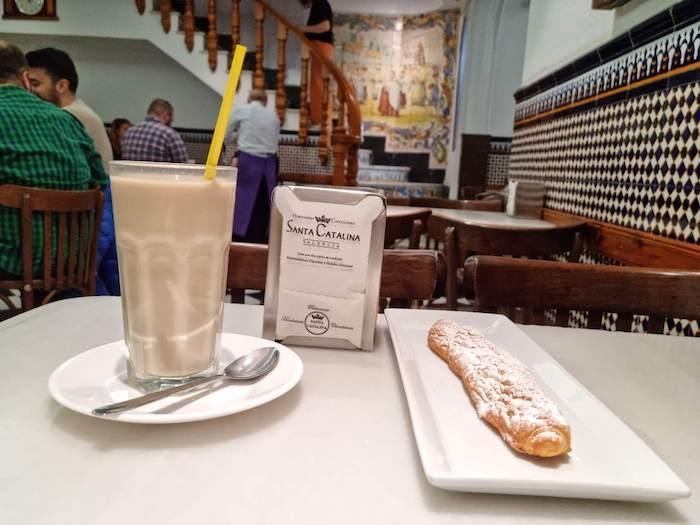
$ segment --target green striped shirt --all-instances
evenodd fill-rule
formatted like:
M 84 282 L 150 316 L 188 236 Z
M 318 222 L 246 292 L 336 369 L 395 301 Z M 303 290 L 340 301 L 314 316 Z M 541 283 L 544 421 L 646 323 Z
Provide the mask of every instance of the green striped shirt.
M 100 156 L 95 150 L 92 141 L 76 118 L 67 112 L 14 85 L 0 85 L 0 184 L 12 184 L 58 190 L 85 190 L 97 184 L 104 188 L 107 183 Z M 21 274 L 20 218 L 19 211 L 0 206 L 0 270 L 15 274 Z M 40 218 L 36 217 L 33 222 L 33 245 L 34 271 L 39 271 L 42 265 L 43 242 Z

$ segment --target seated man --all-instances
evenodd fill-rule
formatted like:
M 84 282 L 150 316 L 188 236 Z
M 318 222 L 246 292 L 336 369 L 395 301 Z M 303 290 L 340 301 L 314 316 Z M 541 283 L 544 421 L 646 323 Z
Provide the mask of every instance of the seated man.
M 30 67 L 29 72 L 30 84 L 32 92 L 46 101 L 54 104 L 75 116 L 82 124 L 87 133 L 92 139 L 96 149 L 102 158 L 104 168 L 107 173 L 109 169 L 108 163 L 112 160 L 112 151 L 110 141 L 101 118 L 77 96 L 78 76 L 74 63 L 68 54 L 63 51 L 52 48 L 44 48 L 27 53 L 26 58 Z
M 72 115 L 41 99 L 29 92 L 28 64 L 23 53 L 16 46 L 0 41 L 0 184 L 11 184 L 58 190 L 84 190 L 97 185 L 105 189 L 107 182 L 100 156 L 95 150 L 92 141 L 78 121 Z M 0 207 L 0 272 L 16 276 L 22 274 L 19 214 L 17 210 Z M 33 221 L 34 271 L 39 271 L 43 262 L 43 239 L 40 219 Z
M 145 161 L 158 162 L 185 163 L 189 160 L 185 144 L 178 132 L 171 128 L 174 117 L 174 109 L 168 101 L 161 99 L 154 99 L 149 106 L 146 119 L 142 122 L 129 128 L 122 138 L 122 159 L 130 161 Z

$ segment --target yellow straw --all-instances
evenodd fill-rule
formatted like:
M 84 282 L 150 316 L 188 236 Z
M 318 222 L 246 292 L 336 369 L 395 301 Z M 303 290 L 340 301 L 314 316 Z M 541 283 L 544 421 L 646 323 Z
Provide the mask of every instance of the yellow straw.
M 216 170 L 223 145 L 225 134 L 229 119 L 245 56 L 247 49 L 243 46 L 237 44 L 230 69 L 226 90 L 222 100 L 215 128 L 206 163 L 205 174 L 205 180 L 213 180 L 216 175 Z

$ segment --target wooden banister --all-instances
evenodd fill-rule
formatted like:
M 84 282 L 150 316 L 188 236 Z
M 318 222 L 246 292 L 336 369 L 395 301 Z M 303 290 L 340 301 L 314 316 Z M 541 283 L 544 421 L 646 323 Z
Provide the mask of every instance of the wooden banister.
M 322 69 L 322 83 L 323 87 L 322 94 L 322 111 L 320 127 L 319 150 L 319 157 L 323 164 L 327 164 L 329 159 L 329 152 L 328 148 L 329 144 L 329 118 L 331 117 L 329 109 L 331 97 L 330 92 L 330 74 L 325 65 Z
M 253 88 L 265 89 L 264 58 L 264 22 L 267 13 L 276 20 L 278 45 L 277 80 L 275 106 L 280 121 L 284 121 L 287 109 L 287 97 L 285 85 L 287 65 L 285 52 L 289 33 L 294 34 L 301 44 L 301 74 L 299 128 L 298 135 L 300 144 L 307 144 L 310 120 L 309 101 L 309 87 L 310 59 L 318 60 L 323 65 L 323 89 L 321 134 L 319 138 L 319 156 L 325 164 L 333 153 L 333 180 L 334 185 L 355 185 L 358 168 L 358 150 L 361 139 L 361 111 L 352 86 L 339 67 L 333 61 L 322 54 L 303 32 L 265 0 L 253 0 L 255 27 L 255 68 L 253 78 Z M 206 43 L 209 64 L 212 71 L 216 71 L 219 42 L 217 27 L 217 0 L 208 0 Z M 183 25 L 186 47 L 190 52 L 194 46 L 195 18 L 193 0 L 184 0 Z M 241 41 L 241 21 L 240 0 L 231 0 L 231 37 L 232 49 Z M 171 25 L 172 0 L 160 0 L 159 5 L 162 28 L 168 33 Z M 140 15 L 145 11 L 146 0 L 134 0 Z
M 301 43 L 301 73 L 299 127 L 299 141 L 303 146 L 307 142 L 309 126 L 309 78 L 310 56 L 310 47 L 304 42 Z
M 300 29 L 292 24 L 265 0 L 254 0 L 257 5 L 261 5 L 269 14 L 287 27 L 302 43 L 302 50 L 305 44 L 317 60 L 321 62 L 327 70 L 330 77 L 335 81 L 338 91 L 338 101 L 345 104 L 345 112 L 347 120 L 347 127 L 333 129 L 332 139 L 334 146 L 339 143 L 344 144 L 348 152 L 346 167 L 336 158 L 334 174 L 343 173 L 343 185 L 356 185 L 357 167 L 357 150 L 360 144 L 362 120 L 360 107 L 351 84 L 343 73 L 339 66 L 319 52 L 316 48 Z M 302 87 L 302 107 L 300 113 L 300 129 L 299 133 L 300 141 L 302 140 L 302 124 L 301 119 L 304 109 L 303 91 Z M 304 60 L 302 54 L 302 85 L 304 82 Z M 340 183 L 340 177 L 334 175 L 334 184 Z
M 161 25 L 166 33 L 169 33 L 171 26 L 171 20 L 172 4 L 171 0 L 160 0 Z
M 278 21 L 278 63 L 277 78 L 276 101 L 276 110 L 281 123 L 284 123 L 286 114 L 287 100 L 285 85 L 286 77 L 286 45 L 288 34 L 287 26 Z
M 216 0 L 209 0 L 208 5 L 208 25 L 207 40 L 208 60 L 211 71 L 215 71 L 217 66 L 218 50 L 218 42 L 217 21 L 216 23 L 217 15 Z
M 260 3 L 256 3 L 254 12 L 256 32 L 256 56 L 256 62 L 253 86 L 257 89 L 265 89 L 264 68 L 264 26 L 265 12 L 264 8 Z
M 186 0 L 185 5 L 185 10 L 183 22 L 183 27 L 185 34 L 185 42 L 187 49 L 191 52 L 193 48 L 194 44 L 194 34 L 195 26 L 194 21 L 193 4 L 193 0 Z
M 231 35 L 232 45 L 231 49 L 232 56 L 236 46 L 240 43 L 240 0 L 232 0 L 231 23 Z

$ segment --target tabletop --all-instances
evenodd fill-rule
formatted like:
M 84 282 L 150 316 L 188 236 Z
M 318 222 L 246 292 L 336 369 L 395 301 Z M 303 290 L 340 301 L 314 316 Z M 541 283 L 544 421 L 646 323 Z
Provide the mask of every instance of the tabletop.
M 403 217 L 408 216 L 419 215 L 432 210 L 430 208 L 396 205 L 387 205 L 387 218 L 398 217 Z
M 525 523 L 700 523 L 700 497 L 694 494 L 689 499 L 652 504 L 460 493 L 437 489 L 428 484 L 421 468 L 390 336 L 384 317 L 378 317 L 375 352 L 293 347 L 304 362 L 304 377 L 289 394 L 253 410 L 214 420 L 174 425 L 136 425 L 95 419 L 67 410 L 50 399 L 46 386 L 50 373 L 70 356 L 122 337 L 120 299 L 100 297 L 67 300 L 53 303 L 0 323 L 0 353 L 4 362 L 0 374 L 0 523 L 8 524 L 131 524 L 167 522 L 173 524 L 216 523 L 431 524 L 458 523 L 516 524 Z M 523 330 L 634 430 L 696 493 L 700 488 L 698 463 L 700 339 L 550 327 L 523 326 Z M 226 304 L 223 331 L 260 336 L 263 307 Z
M 468 225 L 487 226 L 514 228 L 554 228 L 554 224 L 544 220 L 528 218 L 514 217 L 508 215 L 504 212 L 469 210 L 458 210 L 438 208 L 431 208 L 432 215 L 464 223 Z
M 516 217 L 512 217 L 503 212 L 438 208 L 431 208 L 395 205 L 387 205 L 387 218 L 417 215 L 430 211 L 433 215 L 460 222 L 465 224 L 514 228 L 551 228 L 556 225 L 545 220 Z

